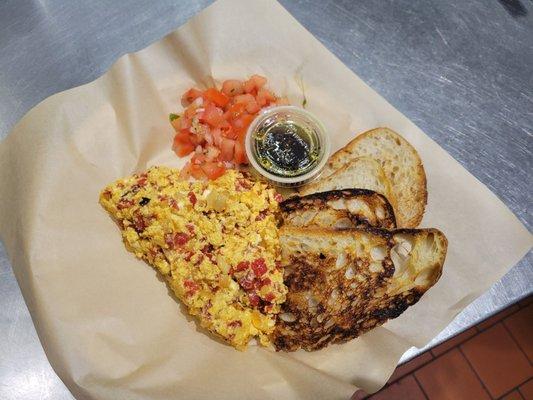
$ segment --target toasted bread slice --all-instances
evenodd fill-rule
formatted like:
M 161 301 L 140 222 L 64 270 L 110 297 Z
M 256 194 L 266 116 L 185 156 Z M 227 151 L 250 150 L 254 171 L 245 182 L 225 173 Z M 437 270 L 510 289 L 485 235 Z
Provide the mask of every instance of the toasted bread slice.
M 349 160 L 328 176 L 325 176 L 317 181 L 304 186 L 298 190 L 300 195 L 305 195 L 333 190 L 351 189 L 354 188 L 371 190 L 385 196 L 393 206 L 391 185 L 381 165 L 376 161 L 369 157 L 360 157 Z
M 382 195 L 370 190 L 360 189 L 345 189 L 316 193 L 301 197 L 293 197 L 280 203 L 280 207 L 284 226 L 307 227 L 328 227 L 337 229 L 363 227 L 376 227 L 386 229 L 394 229 L 396 225 L 393 209 L 387 199 Z
M 416 302 L 440 277 L 447 249 L 447 240 L 440 231 L 433 229 L 388 231 L 370 228 L 364 229 L 338 230 L 314 228 L 281 227 L 280 238 L 282 249 L 282 264 L 285 268 L 285 283 L 289 290 L 287 298 L 277 319 L 276 326 L 271 338 L 276 350 L 293 351 L 302 348 L 309 351 L 322 348 L 331 343 L 342 343 L 354 338 L 392 318 L 399 316 L 405 309 Z
M 409 142 L 392 130 L 387 128 L 376 128 L 359 135 L 343 148 L 332 155 L 323 173 L 326 178 L 356 159 L 363 157 L 370 157 L 379 162 L 391 186 L 391 195 L 378 191 L 386 195 L 395 210 L 397 222 L 399 227 L 413 228 L 419 225 L 423 216 L 427 200 L 426 177 L 422 162 L 417 152 Z

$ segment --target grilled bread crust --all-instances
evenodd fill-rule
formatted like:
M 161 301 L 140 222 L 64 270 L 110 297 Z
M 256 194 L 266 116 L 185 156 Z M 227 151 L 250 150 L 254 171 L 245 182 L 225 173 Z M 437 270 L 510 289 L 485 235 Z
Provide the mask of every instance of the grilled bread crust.
M 381 194 L 365 189 L 343 189 L 311 194 L 303 197 L 293 197 L 280 203 L 280 208 L 285 226 L 306 227 L 328 227 L 338 229 L 364 227 L 377 227 L 387 229 L 396 229 L 396 223 L 393 208 L 386 198 Z
M 276 350 L 293 351 L 301 348 L 309 351 L 321 349 L 332 343 L 342 343 L 357 337 L 391 318 L 395 318 L 418 300 L 440 278 L 447 248 L 447 240 L 441 232 L 435 229 L 404 229 L 393 231 L 371 228 L 336 230 L 324 228 L 304 228 L 285 226 L 280 229 L 280 239 L 282 247 L 282 265 L 285 269 L 284 281 L 288 288 L 288 295 L 276 322 L 276 327 L 271 338 Z

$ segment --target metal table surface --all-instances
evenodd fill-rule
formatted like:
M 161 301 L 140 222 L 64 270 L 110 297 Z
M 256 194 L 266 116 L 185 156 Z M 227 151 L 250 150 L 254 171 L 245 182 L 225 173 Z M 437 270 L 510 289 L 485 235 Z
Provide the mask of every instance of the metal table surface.
M 531 231 L 533 222 L 531 211 L 533 107 L 533 3 L 529 0 L 447 0 L 385 0 L 379 1 L 331 0 L 282 0 L 283 5 L 307 28 L 348 66 L 402 112 L 410 118 L 501 198 Z M 35 104 L 54 93 L 91 81 L 103 73 L 120 55 L 141 49 L 181 25 L 191 16 L 210 4 L 210 0 L 165 0 L 153 1 L 131 0 L 69 0 L 2 0 L 0 4 L 0 139 Z M 2 246 L 0 246 L 0 398 L 8 400 L 73 399 L 47 362 Z M 487 292 L 463 311 L 430 345 L 434 345 L 532 292 L 533 280 L 533 255 L 531 251 L 525 258 Z M 412 349 L 402 359 L 407 359 L 421 350 Z

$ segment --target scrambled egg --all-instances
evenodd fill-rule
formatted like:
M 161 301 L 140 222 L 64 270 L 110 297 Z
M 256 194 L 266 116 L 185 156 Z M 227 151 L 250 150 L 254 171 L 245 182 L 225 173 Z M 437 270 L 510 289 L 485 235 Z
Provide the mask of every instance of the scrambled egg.
M 279 195 L 265 184 L 249 180 L 238 171 L 229 170 L 217 180 L 189 182 L 179 179 L 179 171 L 163 167 L 153 167 L 146 172 L 117 181 L 104 189 L 100 196 L 100 203 L 118 223 L 127 249 L 150 264 L 162 274 L 178 298 L 188 307 L 189 313 L 199 319 L 201 326 L 218 335 L 237 349 L 244 350 L 251 339 L 258 338 L 261 344 L 267 345 L 275 324 L 275 318 L 288 290 L 283 283 L 283 272 L 280 266 L 280 251 L 278 238 L 277 221 Z

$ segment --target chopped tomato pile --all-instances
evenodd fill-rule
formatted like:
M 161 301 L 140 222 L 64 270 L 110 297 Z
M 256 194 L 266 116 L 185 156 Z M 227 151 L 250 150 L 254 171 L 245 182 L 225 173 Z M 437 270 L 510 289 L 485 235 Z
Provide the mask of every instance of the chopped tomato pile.
M 268 277 L 262 278 L 268 272 L 267 264 L 263 258 L 258 258 L 251 262 L 247 261 L 241 261 L 236 266 L 231 268 L 229 272 L 232 274 L 242 288 L 247 292 L 249 300 L 252 306 L 257 306 L 263 298 L 266 302 L 271 302 L 275 297 L 273 293 L 268 291 L 264 294 L 262 288 L 265 286 L 271 285 L 271 281 Z
M 224 81 L 221 88 L 211 87 L 203 91 L 195 88 L 190 89 L 181 97 L 182 105 L 186 107 L 182 115 L 170 114 L 170 121 L 176 132 L 172 148 L 179 157 L 184 157 L 192 153 L 191 159 L 180 172 L 184 178 L 193 177 L 197 179 L 215 179 L 222 175 L 227 169 L 248 163 L 244 143 L 247 130 L 251 122 L 262 109 L 270 106 L 288 104 L 288 100 L 284 98 L 279 98 L 266 88 L 267 78 L 257 75 L 253 75 L 247 81 L 233 80 Z

